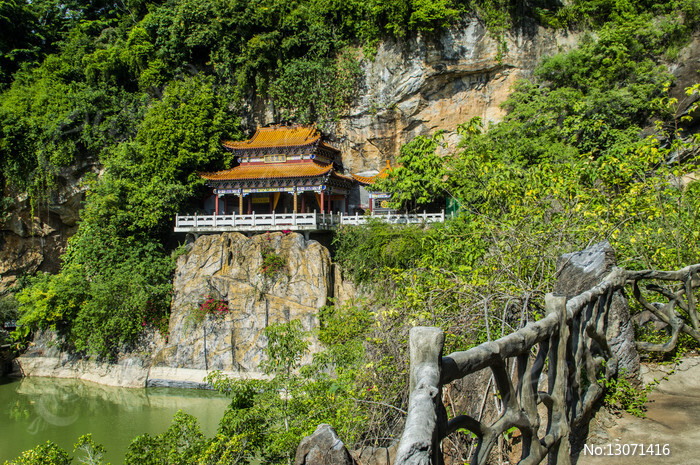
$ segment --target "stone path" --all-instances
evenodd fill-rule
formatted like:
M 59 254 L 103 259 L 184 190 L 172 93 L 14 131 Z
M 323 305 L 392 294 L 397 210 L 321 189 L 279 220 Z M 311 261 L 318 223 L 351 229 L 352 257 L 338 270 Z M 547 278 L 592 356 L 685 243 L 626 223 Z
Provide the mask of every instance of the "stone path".
M 647 406 L 646 418 L 638 418 L 625 413 L 622 417 L 617 418 L 607 413 L 598 414 L 591 424 L 588 444 L 579 456 L 575 465 L 700 465 L 700 357 L 691 357 L 683 360 L 666 381 L 662 379 L 671 367 L 664 366 L 654 369 L 643 370 L 643 379 L 645 383 L 653 382 L 655 378 L 660 380 L 655 390 L 649 394 L 649 402 Z M 636 449 L 636 454 L 632 455 L 634 444 L 644 444 L 645 455 L 641 455 L 639 445 Z M 653 450 L 653 455 L 647 454 L 650 445 Z M 668 455 L 664 455 L 664 445 L 667 445 Z

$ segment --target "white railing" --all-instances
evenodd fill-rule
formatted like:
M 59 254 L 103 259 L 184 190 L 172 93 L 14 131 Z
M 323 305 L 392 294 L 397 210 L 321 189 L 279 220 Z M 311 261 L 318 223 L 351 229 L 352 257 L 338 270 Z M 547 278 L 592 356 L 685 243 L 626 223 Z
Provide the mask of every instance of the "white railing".
M 329 229 L 339 225 L 356 225 L 363 224 L 370 218 L 376 218 L 393 224 L 417 224 L 435 222 L 443 222 L 445 218 L 444 211 L 437 213 L 377 215 L 343 215 L 339 213 L 275 213 L 262 215 L 254 213 L 241 215 L 232 214 L 226 215 L 176 215 L 175 231 L 185 231 L 193 229 L 215 230 L 220 229 L 259 230 L 270 229 Z
M 177 215 L 175 229 L 204 228 L 262 228 L 266 227 L 277 228 L 290 227 L 290 229 L 297 227 L 327 227 L 339 224 L 341 216 L 337 213 L 314 213 L 285 213 L 281 214 L 275 213 L 263 215 L 254 213 L 241 215 Z
M 437 213 L 426 213 L 425 211 L 421 214 L 409 214 L 405 213 L 361 215 L 345 216 L 341 216 L 340 220 L 342 225 L 358 225 L 366 223 L 369 218 L 379 219 L 389 223 L 398 224 L 416 224 L 436 222 L 445 222 L 445 215 L 444 211 Z

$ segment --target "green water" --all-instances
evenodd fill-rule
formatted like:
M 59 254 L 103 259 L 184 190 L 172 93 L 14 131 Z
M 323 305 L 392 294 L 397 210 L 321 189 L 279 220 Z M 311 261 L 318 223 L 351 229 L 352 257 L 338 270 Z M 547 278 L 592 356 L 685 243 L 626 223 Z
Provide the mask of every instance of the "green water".
M 207 437 L 213 436 L 229 400 L 213 391 L 166 388 L 135 389 L 110 387 L 77 380 L 49 378 L 32 378 L 16 379 L 0 378 L 0 464 L 41 443 L 51 440 L 71 453 L 74 444 L 81 435 L 91 432 L 95 441 L 104 445 L 107 450 L 106 459 L 114 465 L 122 464 L 127 447 L 133 438 L 143 433 L 158 434 L 167 429 L 175 413 L 180 409 L 197 417 L 202 430 Z

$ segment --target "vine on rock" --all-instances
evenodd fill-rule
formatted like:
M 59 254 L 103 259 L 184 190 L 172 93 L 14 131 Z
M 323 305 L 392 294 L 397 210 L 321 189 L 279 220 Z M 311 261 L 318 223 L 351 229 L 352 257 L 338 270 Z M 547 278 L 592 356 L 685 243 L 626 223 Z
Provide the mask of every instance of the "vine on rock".
M 210 295 L 205 295 L 193 313 L 193 319 L 198 324 L 202 322 L 210 315 L 215 319 L 222 319 L 231 312 L 227 301 L 222 299 L 215 298 Z
M 266 242 L 262 244 L 261 255 L 263 260 L 260 266 L 260 270 L 265 277 L 269 279 L 273 279 L 285 270 L 286 266 L 286 261 L 280 254 L 275 251 L 271 244 L 271 238 L 269 233 L 266 234 Z

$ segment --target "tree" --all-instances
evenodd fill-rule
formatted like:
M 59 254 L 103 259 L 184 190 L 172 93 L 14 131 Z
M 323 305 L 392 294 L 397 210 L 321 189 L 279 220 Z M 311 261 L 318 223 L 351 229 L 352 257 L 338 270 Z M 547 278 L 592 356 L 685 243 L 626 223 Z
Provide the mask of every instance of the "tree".
M 447 174 L 443 158 L 437 153 L 437 149 L 442 145 L 443 137 L 441 130 L 430 136 L 418 136 L 401 148 L 397 167 L 391 170 L 387 178 L 379 180 L 372 186 L 373 190 L 390 192 L 392 196 L 392 201 L 396 207 L 404 206 L 408 208 L 415 208 L 444 197 L 445 178 Z

